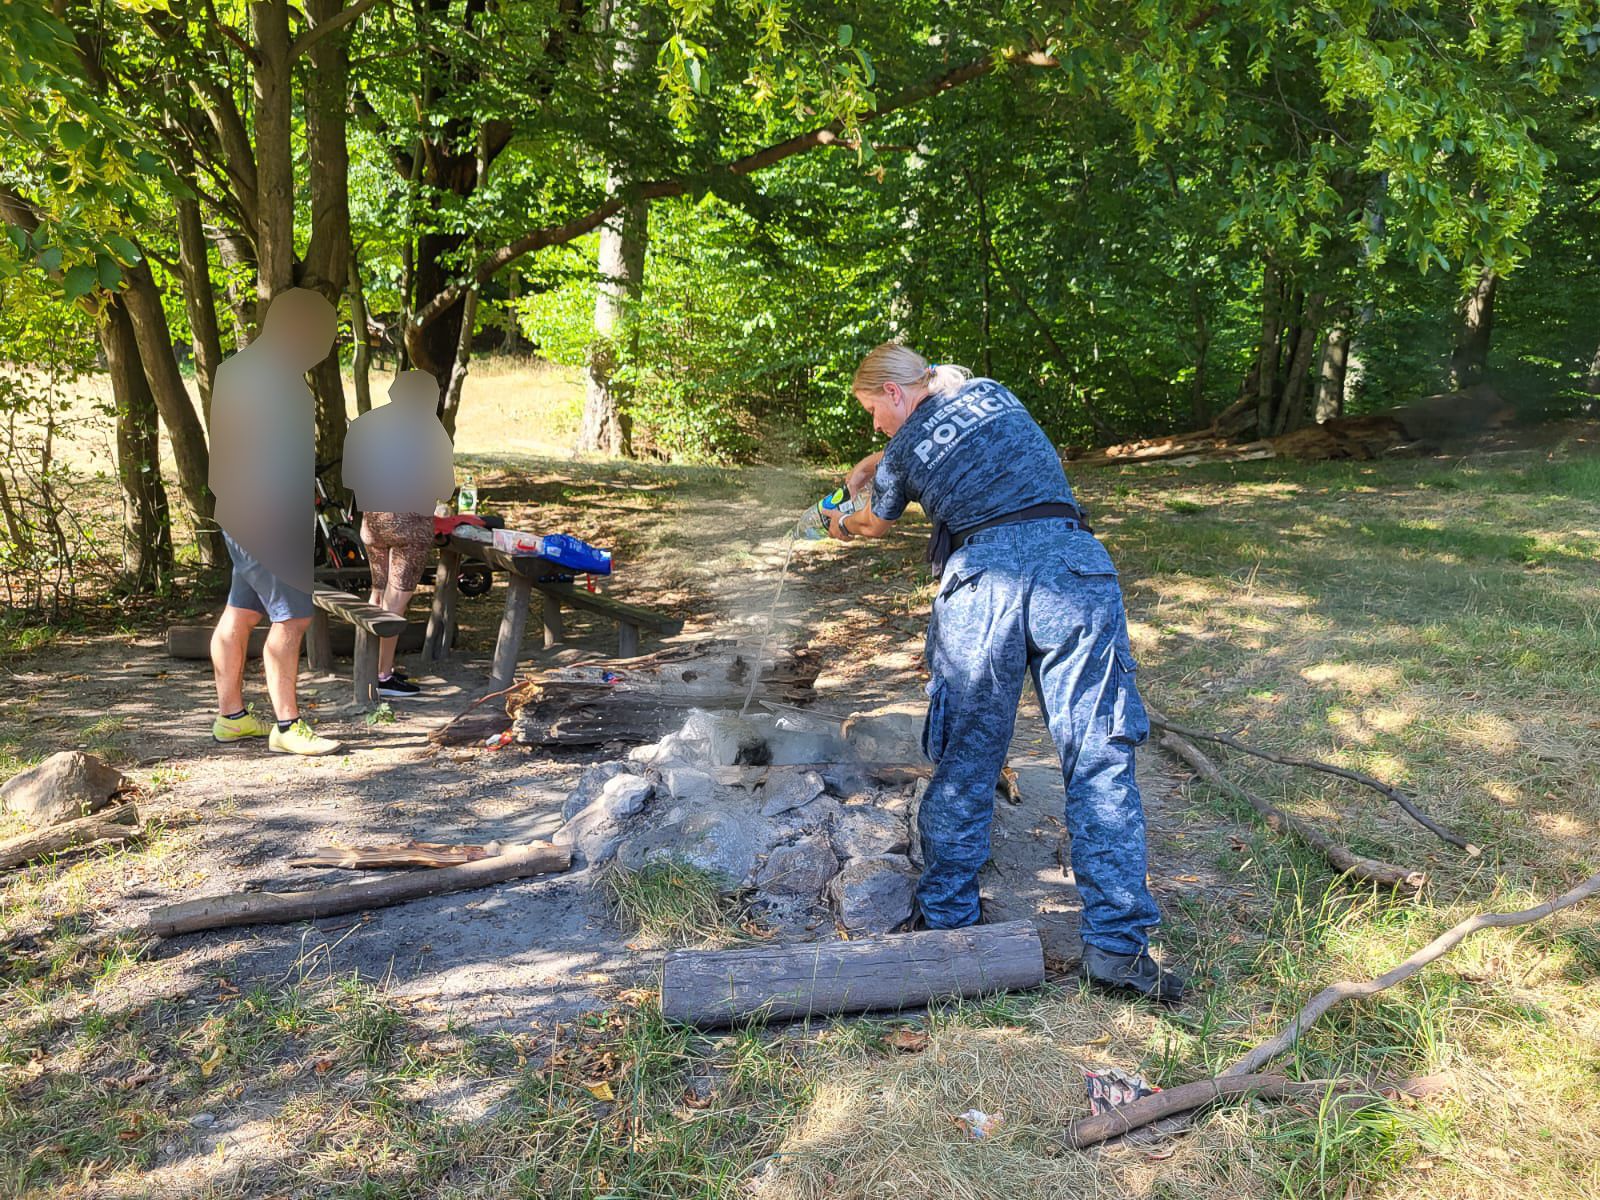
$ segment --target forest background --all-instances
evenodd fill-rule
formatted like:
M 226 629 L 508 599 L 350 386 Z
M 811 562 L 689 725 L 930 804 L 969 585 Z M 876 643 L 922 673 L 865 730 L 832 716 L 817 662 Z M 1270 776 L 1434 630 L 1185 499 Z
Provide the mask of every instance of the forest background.
M 166 589 L 183 563 L 218 566 L 222 556 L 206 484 L 209 381 L 217 363 L 253 337 L 260 308 L 288 286 L 317 288 L 341 307 L 340 344 L 312 374 L 321 463 L 338 459 L 348 418 L 373 404 L 372 367 L 429 369 L 440 382 L 439 416 L 453 431 L 474 359 L 509 351 L 579 368 L 588 376 L 578 449 L 699 461 L 845 461 L 871 444 L 847 381 L 862 352 L 890 337 L 1008 382 L 1063 447 L 1198 428 L 1243 399 L 1247 439 L 1486 381 L 1530 419 L 1576 412 L 1600 393 L 1600 338 L 1589 275 L 1600 235 L 1600 11 L 1595 4 L 1152 0 L 1125 4 L 816 4 L 777 0 L 527 0 L 313 0 L 248 4 L 195 0 L 5 0 L 0 75 L 0 408 L 8 465 L 0 475 L 0 563 L 16 606 L 59 610 L 98 564 L 126 595 Z M 111 382 L 121 529 L 93 529 L 59 445 L 85 413 L 77 384 L 97 372 Z

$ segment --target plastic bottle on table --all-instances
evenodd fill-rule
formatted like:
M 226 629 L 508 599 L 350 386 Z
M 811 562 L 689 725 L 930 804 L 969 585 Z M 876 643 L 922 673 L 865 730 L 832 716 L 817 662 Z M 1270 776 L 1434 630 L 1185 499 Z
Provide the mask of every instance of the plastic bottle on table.
M 476 514 L 478 499 L 477 491 L 472 475 L 468 473 L 459 489 L 458 514 Z

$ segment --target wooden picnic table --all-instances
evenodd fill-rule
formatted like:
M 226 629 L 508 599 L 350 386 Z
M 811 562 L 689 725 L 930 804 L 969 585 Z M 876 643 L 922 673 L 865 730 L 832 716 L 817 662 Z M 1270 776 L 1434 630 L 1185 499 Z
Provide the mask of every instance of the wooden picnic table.
M 542 596 L 542 622 L 546 649 L 560 643 L 564 636 L 561 610 L 563 606 L 599 613 L 618 622 L 618 657 L 629 658 L 638 655 L 641 628 L 665 636 L 682 631 L 682 620 L 646 607 L 629 604 L 576 585 L 570 577 L 585 573 L 535 555 L 515 555 L 496 549 L 491 543 L 454 535 L 441 547 L 433 600 L 423 652 L 425 662 L 447 659 L 456 628 L 457 575 L 463 558 L 479 561 L 507 573 L 507 595 L 494 653 L 491 679 L 500 688 L 511 684 L 526 627 L 532 594 L 536 589 Z

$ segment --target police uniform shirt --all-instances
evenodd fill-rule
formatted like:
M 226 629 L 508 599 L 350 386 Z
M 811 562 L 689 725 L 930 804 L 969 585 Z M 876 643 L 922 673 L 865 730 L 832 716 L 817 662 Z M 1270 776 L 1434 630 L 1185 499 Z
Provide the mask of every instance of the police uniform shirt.
M 919 404 L 887 444 L 873 481 L 872 512 L 884 521 L 900 518 L 909 502 L 919 501 L 929 519 L 959 532 L 1037 504 L 1075 502 L 1055 447 L 1016 396 L 995 380 L 975 377 L 954 395 L 931 394 Z

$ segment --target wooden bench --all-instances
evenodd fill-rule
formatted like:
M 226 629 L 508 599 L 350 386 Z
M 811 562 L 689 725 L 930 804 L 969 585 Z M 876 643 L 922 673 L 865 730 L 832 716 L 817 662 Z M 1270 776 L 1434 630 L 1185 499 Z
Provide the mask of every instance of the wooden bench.
M 313 598 L 316 610 L 306 637 L 306 659 L 311 669 L 333 670 L 330 617 L 336 617 L 355 626 L 353 689 L 355 704 L 364 706 L 377 699 L 377 675 L 379 642 L 381 638 L 401 635 L 407 624 L 405 618 L 388 612 L 359 597 L 320 583 L 314 587 Z
M 455 633 L 456 578 L 462 558 L 475 559 L 507 572 L 507 596 L 496 643 L 491 678 L 501 688 L 511 684 L 526 627 L 532 592 L 537 589 L 542 595 L 544 644 L 547 649 L 564 640 L 561 606 L 589 611 L 613 619 L 618 625 L 619 658 L 637 656 L 641 628 L 665 636 L 681 632 L 683 620 L 640 606 L 629 604 L 549 576 L 579 573 L 549 560 L 529 555 L 513 555 L 496 549 L 490 543 L 454 536 L 441 549 L 433 605 L 422 655 L 427 662 L 446 658 Z

